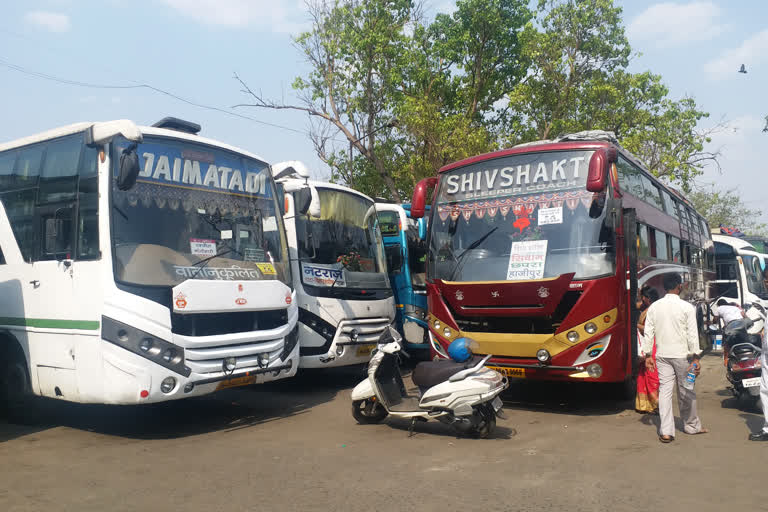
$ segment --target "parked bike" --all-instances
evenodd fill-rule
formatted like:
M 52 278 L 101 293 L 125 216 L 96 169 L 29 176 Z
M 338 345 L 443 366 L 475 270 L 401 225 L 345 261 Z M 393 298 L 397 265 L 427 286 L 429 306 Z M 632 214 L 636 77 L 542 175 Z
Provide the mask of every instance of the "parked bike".
M 731 390 L 738 401 L 741 409 L 761 408 L 760 394 L 762 339 L 766 318 L 766 311 L 760 304 L 753 304 L 745 312 L 746 318 L 731 321 L 723 329 L 723 351 L 726 368 L 726 377 L 732 385 Z
M 437 420 L 454 428 L 458 434 L 479 438 L 488 438 L 496 426 L 496 416 L 501 414 L 502 403 L 498 395 L 508 386 L 507 379 L 497 372 L 484 367 L 491 355 L 483 357 L 470 356 L 466 362 L 457 362 L 448 360 L 421 362 L 416 366 L 412 374 L 412 380 L 419 389 L 418 395 L 409 395 L 406 390 L 400 369 L 398 356 L 401 352 L 402 338 L 396 330 L 390 327 L 381 337 L 378 348 L 372 356 L 368 368 L 368 378 L 357 385 L 352 392 L 352 412 L 355 419 L 362 424 L 382 422 L 387 416 L 411 419 L 411 432 L 416 421 Z M 471 340 L 465 338 L 461 341 L 471 346 Z

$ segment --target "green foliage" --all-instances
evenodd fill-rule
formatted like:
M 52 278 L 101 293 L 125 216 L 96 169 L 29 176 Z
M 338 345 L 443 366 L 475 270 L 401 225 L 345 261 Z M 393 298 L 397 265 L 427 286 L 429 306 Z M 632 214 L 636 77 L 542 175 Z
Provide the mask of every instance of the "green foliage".
M 711 228 L 715 228 L 720 225 L 737 227 L 746 234 L 763 236 L 768 235 L 768 226 L 760 222 L 761 210 L 747 207 L 743 202 L 737 189 L 723 190 L 716 190 L 714 185 L 706 189 L 695 191 L 687 196 L 699 213 L 706 218 Z
M 691 97 L 673 101 L 659 74 L 627 72 L 631 51 L 624 29 L 621 9 L 611 0 L 539 0 L 536 13 L 531 12 L 529 0 L 457 0 L 453 14 L 438 14 L 431 23 L 420 18 L 420 6 L 415 0 L 315 0 L 310 5 L 313 28 L 295 38 L 295 44 L 311 67 L 309 74 L 296 78 L 292 86 L 299 94 L 301 106 L 266 101 L 243 84 L 247 93 L 257 99 L 256 107 L 303 110 L 315 121 L 312 138 L 319 156 L 331 168 L 332 178 L 371 195 L 406 201 L 418 180 L 433 175 L 443 165 L 504 146 L 589 129 L 613 130 L 622 145 L 643 160 L 652 172 L 688 192 L 706 164 L 717 163 L 718 154 L 704 151 L 711 133 L 699 131 L 698 124 L 708 116 Z

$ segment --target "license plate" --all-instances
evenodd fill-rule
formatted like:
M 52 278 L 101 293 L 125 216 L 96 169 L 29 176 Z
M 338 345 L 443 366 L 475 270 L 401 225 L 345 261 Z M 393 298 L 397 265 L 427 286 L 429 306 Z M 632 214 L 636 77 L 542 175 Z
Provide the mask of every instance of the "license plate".
M 230 379 L 222 381 L 218 384 L 217 389 L 218 390 L 231 388 L 245 386 L 253 384 L 256 382 L 256 376 L 254 375 L 252 376 L 245 376 L 237 377 Z
M 742 384 L 744 388 L 756 387 L 760 386 L 760 383 L 761 379 L 759 378 L 751 378 L 747 379 L 742 379 Z
M 372 351 L 375 347 L 375 343 L 370 345 L 362 345 L 357 348 L 357 356 L 366 356 L 370 355 Z
M 503 404 L 501 399 L 498 396 L 493 399 L 492 404 L 494 411 L 498 412 L 502 407 Z
M 502 367 L 488 366 L 488 368 L 492 369 L 508 377 L 513 378 L 525 378 L 525 368 L 510 368 Z

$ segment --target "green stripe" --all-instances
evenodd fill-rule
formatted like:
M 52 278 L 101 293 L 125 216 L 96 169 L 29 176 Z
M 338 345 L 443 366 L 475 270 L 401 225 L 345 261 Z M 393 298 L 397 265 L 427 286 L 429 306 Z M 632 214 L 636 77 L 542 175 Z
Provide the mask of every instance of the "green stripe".
M 49 328 L 89 330 L 98 330 L 100 327 L 100 321 L 74 320 L 42 319 L 32 318 L 10 317 L 0 317 L 0 325 L 21 326 L 26 327 Z

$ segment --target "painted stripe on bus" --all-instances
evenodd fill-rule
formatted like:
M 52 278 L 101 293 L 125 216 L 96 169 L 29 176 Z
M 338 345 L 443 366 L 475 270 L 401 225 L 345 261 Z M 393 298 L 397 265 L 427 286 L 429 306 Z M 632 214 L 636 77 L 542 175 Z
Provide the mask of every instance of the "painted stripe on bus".
M 0 317 L 0 325 L 45 328 L 75 329 L 78 330 L 98 330 L 100 327 L 100 321 L 76 320 L 42 319 L 36 318 L 10 317 Z

